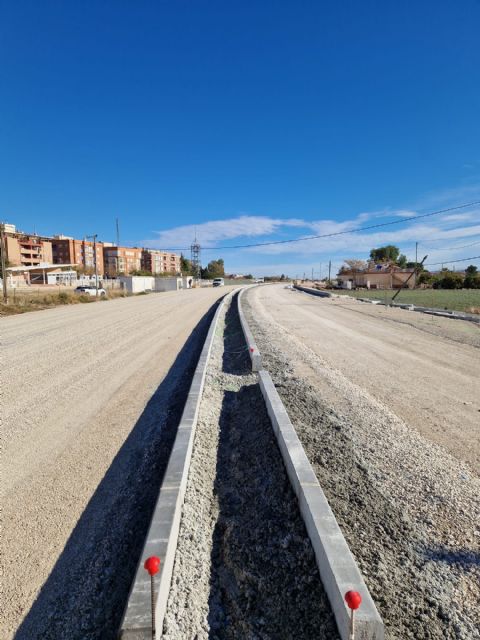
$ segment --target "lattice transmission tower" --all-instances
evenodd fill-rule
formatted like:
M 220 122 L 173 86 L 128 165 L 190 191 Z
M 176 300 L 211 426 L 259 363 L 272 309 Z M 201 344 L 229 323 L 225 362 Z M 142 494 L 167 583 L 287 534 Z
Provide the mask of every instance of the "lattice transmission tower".
M 195 278 L 200 279 L 201 273 L 201 247 L 197 240 L 195 235 L 195 239 L 190 248 L 191 250 L 191 263 L 193 274 Z

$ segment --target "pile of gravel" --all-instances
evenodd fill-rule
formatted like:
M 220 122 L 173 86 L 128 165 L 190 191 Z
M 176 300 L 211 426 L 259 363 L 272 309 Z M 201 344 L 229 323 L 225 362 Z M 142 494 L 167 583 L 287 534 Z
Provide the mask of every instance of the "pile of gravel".
M 164 637 L 170 639 L 248 639 L 295 638 L 336 640 L 338 636 L 334 620 L 320 580 L 313 552 L 281 459 L 256 377 L 249 372 L 249 360 L 234 301 L 219 324 L 212 351 L 196 434 L 171 588 L 164 625 Z
M 368 586 L 385 622 L 388 639 L 443 640 L 470 640 L 480 637 L 480 617 L 479 498 L 480 484 L 467 465 L 459 462 L 438 446 L 425 440 L 383 405 L 335 370 L 258 308 L 252 314 L 247 297 L 246 314 L 263 358 L 264 367 L 269 370 L 349 545 L 359 564 Z

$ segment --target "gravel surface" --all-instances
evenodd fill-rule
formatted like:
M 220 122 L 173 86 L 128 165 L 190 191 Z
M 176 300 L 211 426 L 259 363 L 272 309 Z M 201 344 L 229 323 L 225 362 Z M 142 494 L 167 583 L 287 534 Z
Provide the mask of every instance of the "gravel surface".
M 416 428 L 398 416 L 391 405 L 378 399 L 359 383 L 358 368 L 363 367 L 366 381 L 381 357 L 392 370 L 387 383 L 403 394 L 403 387 L 397 388 L 398 361 L 390 361 L 388 345 L 382 354 L 377 345 L 371 361 L 359 345 L 358 352 L 349 344 L 346 329 L 348 309 L 333 310 L 344 315 L 338 326 L 339 337 L 335 340 L 332 332 L 324 329 L 337 318 L 322 306 L 309 315 L 309 335 L 317 334 L 315 349 L 304 337 L 302 304 L 313 304 L 296 293 L 275 286 L 250 290 L 246 297 L 245 310 L 264 360 L 264 365 L 270 372 L 351 549 L 355 555 L 386 625 L 388 639 L 471 640 L 480 638 L 480 523 L 480 480 L 469 465 L 455 458 L 444 448 L 419 434 Z M 370 310 L 367 321 L 360 323 L 357 313 L 351 313 L 351 339 L 363 332 L 371 347 L 384 330 L 384 318 L 374 318 Z M 426 339 L 422 328 L 400 325 L 401 335 L 392 335 L 391 340 L 405 341 L 405 351 L 411 350 L 419 336 L 424 348 Z M 452 341 L 430 336 L 430 349 L 437 349 L 439 356 Z M 330 358 L 335 346 L 339 352 L 333 365 Z M 389 319 L 389 331 L 395 334 L 396 324 Z M 280 309 L 277 305 L 280 297 L 288 308 Z M 457 344 L 461 358 L 465 346 Z M 429 375 L 438 375 L 434 367 Z M 328 356 L 321 357 L 322 347 Z
M 222 313 L 212 350 L 196 433 L 172 582 L 164 626 L 164 637 L 168 639 L 241 639 L 256 640 L 301 638 L 334 640 L 338 638 L 334 621 L 320 581 L 313 553 L 286 474 L 256 378 L 249 371 L 249 360 L 234 301 L 226 314 Z
M 174 434 L 209 320 L 203 316 L 224 292 L 210 289 L 167 293 L 54 309 L 0 320 L 2 347 L 1 387 L 2 393 L 2 503 L 3 507 L 1 620 L 0 638 L 21 640 L 108 639 L 115 635 Z

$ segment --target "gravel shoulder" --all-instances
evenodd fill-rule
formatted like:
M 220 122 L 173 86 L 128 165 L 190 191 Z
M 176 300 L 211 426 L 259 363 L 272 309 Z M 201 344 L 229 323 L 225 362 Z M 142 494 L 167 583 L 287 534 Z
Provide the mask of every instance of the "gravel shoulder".
M 384 619 L 389 639 L 470 640 L 480 638 L 480 525 L 480 482 L 469 461 L 478 459 L 478 440 L 453 442 L 459 437 L 455 422 L 451 431 L 446 424 L 442 440 L 435 436 L 435 430 L 418 428 L 419 419 L 401 411 L 395 393 L 385 396 L 372 392 L 371 377 L 397 385 L 397 372 L 404 362 L 416 361 L 422 369 L 422 357 L 434 360 L 429 369 L 432 386 L 442 386 L 447 370 L 441 360 L 450 358 L 453 372 L 445 384 L 446 399 L 435 393 L 435 416 L 442 414 L 443 407 L 458 400 L 448 397 L 449 384 L 459 375 L 458 392 L 464 398 L 463 382 L 470 375 L 471 388 L 478 386 L 469 370 L 478 367 L 477 349 L 444 335 L 440 337 L 390 318 L 375 318 L 376 311 L 369 309 L 366 318 L 346 308 L 338 309 L 279 287 L 263 287 L 250 290 L 246 296 L 246 313 L 264 359 L 264 366 L 269 370 L 335 514 Z M 408 390 L 403 382 L 398 383 L 399 395 L 420 396 L 418 376 Z M 392 335 L 383 350 L 385 326 Z
M 288 481 L 256 378 L 249 370 L 249 360 L 234 301 L 220 316 L 200 409 L 170 593 L 164 625 L 164 638 L 171 640 L 198 639 L 231 640 L 242 638 L 250 640 L 285 639 L 338 639 L 334 620 L 321 584 L 313 552 L 297 507 L 295 497 Z
M 113 638 L 132 575 L 153 504 L 179 416 L 208 323 L 204 316 L 225 290 L 194 290 L 121 299 L 104 303 L 66 307 L 1 319 L 0 324 L 2 347 L 1 387 L 2 391 L 2 545 L 3 587 L 1 595 L 2 618 L 0 636 L 5 639 Z

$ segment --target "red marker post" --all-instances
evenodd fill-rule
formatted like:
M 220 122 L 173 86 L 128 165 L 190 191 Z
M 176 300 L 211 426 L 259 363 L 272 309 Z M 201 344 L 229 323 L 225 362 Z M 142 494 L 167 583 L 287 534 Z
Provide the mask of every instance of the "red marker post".
M 155 637 L 155 603 L 154 580 L 154 575 L 159 571 L 161 560 L 156 556 L 151 556 L 145 561 L 144 566 L 145 570 L 149 573 L 151 580 L 151 605 L 152 627 L 152 639 L 156 638 Z
M 253 347 L 250 347 L 250 351 L 253 355 L 254 349 Z
M 347 604 L 351 611 L 350 626 L 350 631 L 349 640 L 354 640 L 354 611 L 360 607 L 362 600 L 360 593 L 356 591 L 351 590 L 346 593 L 344 597 Z

